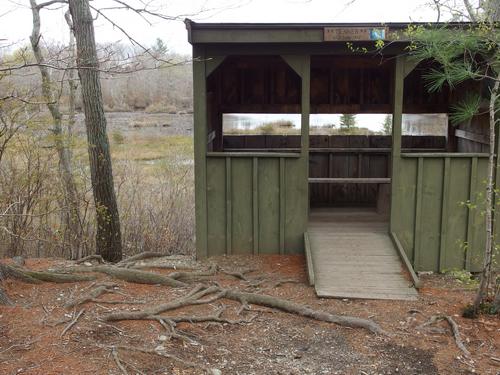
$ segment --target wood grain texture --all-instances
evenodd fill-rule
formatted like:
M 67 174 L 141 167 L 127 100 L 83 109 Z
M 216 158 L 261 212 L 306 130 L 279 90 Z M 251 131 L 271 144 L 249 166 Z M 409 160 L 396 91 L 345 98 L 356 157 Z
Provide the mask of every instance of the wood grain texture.
M 279 253 L 280 245 L 280 159 L 272 158 L 261 158 L 259 161 L 258 181 L 259 229 L 259 253 L 266 254 Z
M 245 159 L 236 158 L 231 161 L 231 173 L 232 227 L 232 254 L 249 254 L 253 253 L 253 219 L 252 178 L 253 174 L 252 169 L 252 158 Z
M 227 244 L 226 219 L 226 159 L 207 159 L 207 211 L 209 219 L 207 223 L 207 255 L 212 256 L 221 255 L 226 253 Z
M 401 218 L 398 222 L 396 233 L 406 253 L 417 271 L 431 270 L 443 272 L 447 270 L 464 268 L 472 271 L 480 268 L 484 238 L 484 217 L 482 213 L 484 205 L 485 178 L 487 159 L 472 155 L 467 158 L 463 157 L 456 158 L 439 156 L 412 158 L 403 158 L 401 166 L 401 183 L 398 189 L 405 198 L 399 206 Z
M 324 209 L 311 211 L 308 229 L 308 236 L 314 272 L 315 289 L 318 296 L 323 297 L 406 300 L 416 300 L 417 292 L 412 286 L 412 282 L 403 275 L 401 261 L 388 233 L 388 223 L 374 211 L 363 209 Z
M 193 62 L 193 89 L 194 95 L 193 99 L 194 119 L 194 159 L 195 181 L 195 208 L 196 230 L 196 254 L 197 258 L 203 258 L 208 256 L 207 231 L 207 188 L 206 159 L 207 145 L 206 141 L 207 133 L 207 104 L 206 87 L 205 52 L 203 47 L 193 46 L 193 57 L 198 59 Z
M 390 230 L 392 232 L 397 232 L 397 227 L 400 220 L 400 213 L 399 208 L 404 198 L 401 194 L 400 187 L 400 174 L 402 135 L 402 122 L 403 104 L 404 82 L 404 67 L 406 59 L 404 56 L 397 56 L 396 61 L 393 79 L 393 97 L 392 101 L 393 105 L 392 132 L 392 160 L 391 168 L 392 172 L 391 199 Z

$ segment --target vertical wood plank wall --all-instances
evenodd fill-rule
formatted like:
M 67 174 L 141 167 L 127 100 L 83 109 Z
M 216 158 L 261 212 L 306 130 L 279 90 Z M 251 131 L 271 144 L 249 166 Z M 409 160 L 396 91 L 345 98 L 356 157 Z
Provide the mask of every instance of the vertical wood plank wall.
M 430 271 L 441 272 L 452 269 L 467 269 L 473 272 L 480 271 L 482 264 L 482 255 L 484 247 L 484 222 L 483 213 L 487 157 L 483 154 L 445 153 L 411 154 L 401 152 L 401 134 L 404 81 L 407 62 L 405 57 L 398 55 L 394 74 L 392 166 L 393 170 L 391 204 L 390 231 L 396 235 L 416 271 Z
M 291 254 L 304 252 L 303 235 L 307 228 L 309 201 L 308 185 L 309 147 L 310 79 L 310 57 L 306 55 L 281 56 L 301 78 L 301 125 L 300 152 L 267 154 L 257 153 L 207 152 L 206 142 L 207 128 L 207 109 L 198 102 L 207 99 L 199 96 L 195 103 L 195 165 L 203 165 L 196 170 L 197 226 L 201 223 L 201 228 L 197 228 L 197 256 L 201 257 L 228 254 L 253 254 L 270 253 Z M 204 139 L 203 156 L 198 149 L 196 141 L 197 137 Z M 195 79 L 200 78 L 202 73 L 195 68 Z M 206 89 L 206 85 L 200 85 L 197 89 Z M 199 65 L 205 65 L 206 75 L 206 62 L 202 61 Z M 202 82 L 206 82 L 204 74 Z
M 308 177 L 303 175 L 303 162 L 298 154 L 294 156 L 207 156 L 207 234 L 208 256 L 227 254 L 263 254 L 277 253 L 288 254 L 303 253 L 303 236 L 307 223 L 308 195 L 301 180 Z
M 485 186 L 487 159 L 484 155 L 446 154 L 403 154 L 400 160 L 400 176 L 395 187 L 399 201 L 392 201 L 397 207 L 399 220 L 394 223 L 393 231 L 397 235 L 416 271 L 441 271 L 465 268 L 475 272 L 481 269 L 484 240 L 484 217 L 482 216 Z

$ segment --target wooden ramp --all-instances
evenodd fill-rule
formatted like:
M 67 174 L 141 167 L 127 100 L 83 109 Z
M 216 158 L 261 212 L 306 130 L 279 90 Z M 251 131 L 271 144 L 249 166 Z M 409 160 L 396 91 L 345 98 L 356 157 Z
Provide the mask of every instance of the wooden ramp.
M 308 230 L 309 250 L 309 263 L 311 263 L 315 289 L 319 297 L 406 300 L 416 300 L 418 295 L 410 280 L 406 277 L 403 265 L 388 233 L 388 222 L 374 211 L 363 209 L 323 209 L 311 211 Z

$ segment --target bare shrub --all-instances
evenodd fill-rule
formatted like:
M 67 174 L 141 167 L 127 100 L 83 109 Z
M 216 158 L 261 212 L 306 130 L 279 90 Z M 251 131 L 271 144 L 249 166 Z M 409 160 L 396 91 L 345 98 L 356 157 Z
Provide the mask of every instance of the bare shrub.
M 153 251 L 180 254 L 192 254 L 194 246 L 194 209 L 193 170 L 192 165 L 182 160 L 169 163 L 164 163 L 152 173 L 148 173 L 145 169 L 134 163 L 128 161 L 118 165 L 116 174 L 118 199 L 122 221 L 122 234 L 124 242 L 124 251 L 129 255 L 143 251 Z M 150 161 L 147 163 L 161 163 L 161 161 Z
M 145 112 L 150 113 L 166 113 L 175 114 L 177 113 L 177 109 L 175 105 L 161 102 L 157 102 L 150 105 L 146 108 Z
M 47 134 L 35 129 L 25 129 L 14 136 L 4 154 L 0 168 L 0 256 L 23 255 L 29 257 L 70 257 L 69 247 L 66 241 L 62 202 L 63 194 L 58 183 L 57 162 L 54 150 L 49 145 Z M 192 254 L 194 246 L 194 212 L 193 169 L 192 160 L 173 156 L 166 159 L 142 159 L 133 153 L 137 152 L 134 145 L 127 145 L 131 154 L 120 160 L 115 160 L 115 181 L 122 224 L 124 251 L 128 256 L 143 251 Z M 82 256 L 94 253 L 95 216 L 88 172 L 88 163 L 84 143 L 81 139 L 76 141 L 75 158 L 75 178 L 77 182 L 81 210 Z
M 42 153 L 35 137 L 23 135 L 17 137 L 9 146 L 4 155 L 0 169 L 0 174 L 2 182 L 0 186 L 0 241 L 4 244 L 0 248 L 4 250 L 4 255 L 13 256 L 29 253 L 31 255 L 40 255 L 44 249 L 49 248 L 51 253 L 60 255 L 61 249 L 59 245 L 60 233 L 57 222 L 61 220 L 58 204 L 62 197 L 52 181 L 57 180 L 57 169 L 50 167 L 54 154 L 46 152 Z
M 125 141 L 125 137 L 121 131 L 117 130 L 116 130 L 112 132 L 111 137 L 113 142 L 118 145 L 122 145 Z

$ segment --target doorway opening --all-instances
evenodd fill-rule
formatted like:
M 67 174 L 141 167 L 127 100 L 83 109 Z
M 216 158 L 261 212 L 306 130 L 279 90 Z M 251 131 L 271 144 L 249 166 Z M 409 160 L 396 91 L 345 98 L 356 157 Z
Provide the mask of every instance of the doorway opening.
M 311 99 L 309 166 L 309 202 L 311 214 L 310 220 L 320 213 L 321 221 L 329 214 L 332 220 L 350 220 L 349 216 L 360 216 L 360 221 L 369 220 L 388 221 L 390 212 L 392 165 L 392 126 L 394 67 L 394 59 L 377 59 L 372 56 L 312 56 L 311 61 Z M 440 113 L 432 114 L 435 108 L 426 107 L 424 100 L 414 104 L 413 96 L 406 92 L 403 112 L 415 110 L 414 114 L 403 114 L 403 135 L 401 140 L 402 152 L 443 152 L 447 149 L 448 117 Z M 420 74 L 414 78 L 414 90 L 421 92 L 424 84 Z M 434 99 L 428 103 L 441 103 Z

